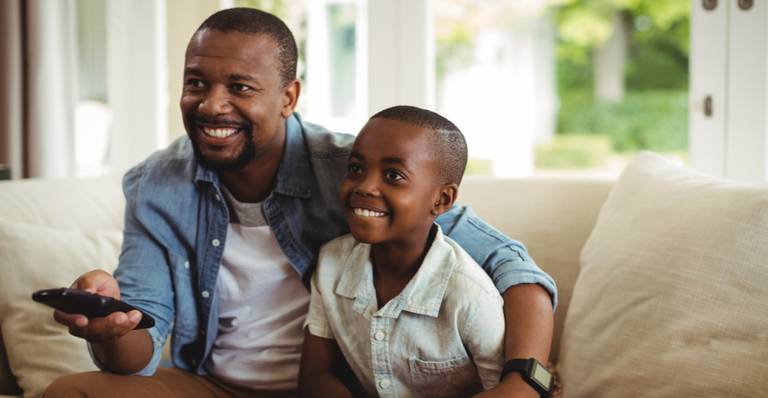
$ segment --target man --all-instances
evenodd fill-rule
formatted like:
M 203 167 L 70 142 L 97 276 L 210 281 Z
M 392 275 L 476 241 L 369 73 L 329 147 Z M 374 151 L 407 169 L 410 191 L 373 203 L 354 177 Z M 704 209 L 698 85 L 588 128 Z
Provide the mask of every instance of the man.
M 289 29 L 276 17 L 254 9 L 229 9 L 214 14 L 201 25 L 187 47 L 181 105 L 187 135 L 130 170 L 123 181 L 127 201 L 123 248 L 114 277 L 98 270 L 80 277 L 72 287 L 123 300 L 155 317 L 157 326 L 148 330 L 132 330 L 139 320 L 139 312 L 119 313 L 95 319 L 55 312 L 55 320 L 69 327 L 72 334 L 87 340 L 97 366 L 110 372 L 92 372 L 60 378 L 49 387 L 46 397 L 82 391 L 83 395 L 168 396 L 288 396 L 295 393 L 303 332 L 302 327 L 309 301 L 309 282 L 320 244 L 350 231 L 337 197 L 354 137 L 325 131 L 321 127 L 305 123 L 293 112 L 302 89 L 296 75 L 297 48 Z M 460 244 L 491 276 L 504 297 L 507 322 L 506 358 L 548 358 L 556 296 L 555 283 L 534 264 L 522 245 L 498 233 L 465 208 L 455 207 L 437 220 L 446 234 Z M 535 391 L 516 373 L 489 392 L 502 396 L 536 396 Z M 159 367 L 161 348 L 170 332 L 173 368 Z M 152 377 L 122 377 L 133 374 Z

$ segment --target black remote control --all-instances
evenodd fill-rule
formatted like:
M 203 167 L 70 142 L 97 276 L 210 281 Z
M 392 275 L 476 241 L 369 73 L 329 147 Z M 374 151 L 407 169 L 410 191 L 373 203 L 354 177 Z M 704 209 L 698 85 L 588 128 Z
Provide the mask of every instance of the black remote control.
M 33 293 L 32 298 L 35 301 L 44 304 L 68 314 L 80 314 L 84 315 L 88 318 L 104 317 L 114 312 L 127 312 L 138 309 L 122 301 L 112 298 L 73 289 L 60 288 L 41 290 Z M 151 316 L 139 310 L 143 317 L 135 329 L 144 329 L 154 327 L 155 321 Z

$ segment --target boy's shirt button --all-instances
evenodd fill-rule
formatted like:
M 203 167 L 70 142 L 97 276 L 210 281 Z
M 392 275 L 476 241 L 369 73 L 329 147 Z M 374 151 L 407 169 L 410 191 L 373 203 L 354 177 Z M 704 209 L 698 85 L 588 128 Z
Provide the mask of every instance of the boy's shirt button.
M 381 388 L 385 389 L 389 387 L 390 386 L 390 382 L 387 380 L 382 380 L 379 384 Z
M 380 341 L 384 339 L 385 337 L 385 333 L 381 331 L 379 331 L 375 333 L 374 338 L 378 341 Z

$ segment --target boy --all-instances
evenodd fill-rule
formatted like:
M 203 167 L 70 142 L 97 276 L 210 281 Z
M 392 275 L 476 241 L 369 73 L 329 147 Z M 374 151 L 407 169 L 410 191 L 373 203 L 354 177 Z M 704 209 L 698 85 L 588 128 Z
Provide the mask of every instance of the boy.
M 312 298 L 307 319 L 299 382 L 300 396 L 353 397 L 352 393 L 340 380 L 340 371 L 345 359 L 355 373 L 363 396 L 417 396 L 466 397 L 496 386 L 504 361 L 504 324 L 503 301 L 491 280 L 466 252 L 442 233 L 435 219 L 454 205 L 467 159 L 467 149 L 463 135 L 450 121 L 432 112 L 413 107 L 399 106 L 387 109 L 373 116 L 358 135 L 348 162 L 348 172 L 339 193 L 352 233 L 329 242 L 321 249 L 317 270 L 312 280 Z

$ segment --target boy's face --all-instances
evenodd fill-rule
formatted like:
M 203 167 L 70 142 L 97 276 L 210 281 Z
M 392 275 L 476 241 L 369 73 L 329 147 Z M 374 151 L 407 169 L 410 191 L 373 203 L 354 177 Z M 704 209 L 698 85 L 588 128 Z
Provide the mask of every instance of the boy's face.
M 436 216 L 433 210 L 440 197 L 441 187 L 435 180 L 436 169 L 426 133 L 419 127 L 399 121 L 377 118 L 369 121 L 358 135 L 348 162 L 348 171 L 339 194 L 352 234 L 356 240 L 365 243 L 403 242 L 407 244 L 424 240 Z

